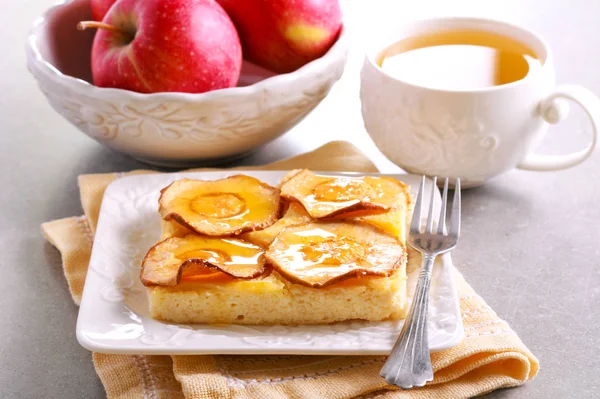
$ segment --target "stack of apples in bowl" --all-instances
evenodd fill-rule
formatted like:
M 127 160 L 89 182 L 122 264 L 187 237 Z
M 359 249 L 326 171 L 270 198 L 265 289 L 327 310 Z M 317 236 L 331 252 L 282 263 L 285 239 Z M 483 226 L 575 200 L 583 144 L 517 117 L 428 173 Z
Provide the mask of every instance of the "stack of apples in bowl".
M 53 108 L 87 135 L 109 147 L 150 163 L 169 166 L 184 166 L 222 162 L 245 154 L 283 134 L 305 117 L 326 95 L 342 74 L 347 54 L 347 41 L 337 0 L 70 0 L 48 10 L 33 26 L 27 45 L 28 66 Z

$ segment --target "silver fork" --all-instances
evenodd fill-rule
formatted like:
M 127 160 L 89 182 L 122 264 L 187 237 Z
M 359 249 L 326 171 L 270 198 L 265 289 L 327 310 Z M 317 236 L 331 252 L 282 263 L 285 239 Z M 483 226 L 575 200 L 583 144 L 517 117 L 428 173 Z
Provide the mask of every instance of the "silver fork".
M 448 191 L 448 178 L 445 179 L 441 209 L 438 224 L 437 233 L 432 233 L 433 223 L 433 206 L 437 180 L 434 176 L 426 226 L 423 233 L 421 227 L 421 212 L 425 181 L 423 177 L 416 201 L 408 238 L 408 243 L 416 250 L 422 254 L 422 267 L 409 314 L 389 357 L 381 370 L 380 374 L 388 383 L 393 384 L 405 389 L 422 386 L 427 382 L 433 380 L 433 374 L 428 343 L 427 320 L 429 290 L 434 262 L 437 256 L 454 248 L 457 244 L 460 232 L 460 216 L 461 208 L 460 179 L 456 181 L 454 196 L 448 229 L 446 232 L 446 214 Z

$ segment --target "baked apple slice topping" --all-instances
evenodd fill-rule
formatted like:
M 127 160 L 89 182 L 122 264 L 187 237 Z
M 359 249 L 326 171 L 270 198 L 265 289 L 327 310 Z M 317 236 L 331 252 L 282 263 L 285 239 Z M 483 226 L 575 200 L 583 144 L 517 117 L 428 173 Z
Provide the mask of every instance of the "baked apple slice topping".
M 406 255 L 404 247 L 394 238 L 369 225 L 356 222 L 335 222 L 314 222 L 284 228 L 266 252 L 266 259 L 280 274 L 291 282 L 317 288 L 328 286 L 352 277 L 373 276 L 388 276 L 403 263 Z
M 173 220 L 166 221 L 162 219 L 161 224 L 162 236 L 161 240 L 171 237 L 183 237 L 190 234 L 195 234 L 195 232 Z
M 142 263 L 141 278 L 142 283 L 147 286 L 176 286 L 182 278 L 189 277 L 198 274 L 207 274 L 210 270 L 224 273 L 234 278 L 243 279 L 249 279 L 257 277 L 265 273 L 265 258 L 263 248 L 236 238 L 220 238 L 192 235 L 181 237 L 170 237 L 153 246 L 148 252 Z
M 406 243 L 406 234 L 405 221 L 411 205 L 410 191 L 409 186 L 392 178 L 385 177 L 371 182 L 386 192 L 386 195 L 393 199 L 392 209 L 382 214 L 370 215 L 355 218 L 355 220 L 365 222 L 381 229 L 387 233 L 392 235 L 398 239 L 401 243 Z
M 395 208 L 383 214 L 372 215 L 355 218 L 354 220 L 366 223 L 375 227 L 395 237 L 400 243 L 406 243 L 406 230 L 405 225 L 407 208 Z
M 312 219 L 301 205 L 297 203 L 291 203 L 283 217 L 271 226 L 265 229 L 246 233 L 241 235 L 240 237 L 250 242 L 263 247 L 266 248 L 271 244 L 277 235 L 281 232 L 284 227 L 306 223 L 311 221 Z
M 162 190 L 159 202 L 159 213 L 164 220 L 173 220 L 197 233 L 212 236 L 227 236 L 236 235 L 250 231 L 260 230 L 270 226 L 279 219 L 282 207 L 279 190 L 251 177 L 242 175 L 236 175 L 221 180 L 209 181 L 186 179 L 178 180 Z
M 339 217 L 344 218 L 378 214 L 387 212 L 392 208 L 397 198 L 397 194 L 403 190 L 403 184 L 392 178 L 367 176 L 358 178 L 352 177 L 336 177 L 317 175 L 308 170 L 302 170 L 289 178 L 282 186 L 281 193 L 285 198 L 301 203 L 310 215 L 314 219 L 333 218 Z

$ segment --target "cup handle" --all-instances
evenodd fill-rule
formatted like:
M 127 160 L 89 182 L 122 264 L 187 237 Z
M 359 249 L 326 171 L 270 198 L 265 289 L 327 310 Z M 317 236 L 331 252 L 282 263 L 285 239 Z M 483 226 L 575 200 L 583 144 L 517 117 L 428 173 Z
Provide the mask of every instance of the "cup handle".
M 589 90 L 579 86 L 569 84 L 557 86 L 552 93 L 541 102 L 540 107 L 540 112 L 543 119 L 547 122 L 553 124 L 560 122 L 566 112 L 564 105 L 559 102 L 563 99 L 569 99 L 580 105 L 589 116 L 592 127 L 592 139 L 590 144 L 585 149 L 565 155 L 540 155 L 531 153 L 516 167 L 523 170 L 546 171 L 560 170 L 575 166 L 586 160 L 593 152 L 597 143 L 598 130 L 600 129 L 600 99 Z

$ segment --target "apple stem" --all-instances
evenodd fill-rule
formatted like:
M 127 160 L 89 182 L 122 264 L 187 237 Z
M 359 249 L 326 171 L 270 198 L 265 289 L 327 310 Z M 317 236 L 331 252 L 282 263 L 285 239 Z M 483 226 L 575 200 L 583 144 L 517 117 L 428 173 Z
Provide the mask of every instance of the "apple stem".
M 130 33 L 124 30 L 109 24 L 101 22 L 93 21 L 82 21 L 77 24 L 77 29 L 81 31 L 85 30 L 89 28 L 98 29 L 102 29 L 119 33 L 125 36 L 130 36 Z

